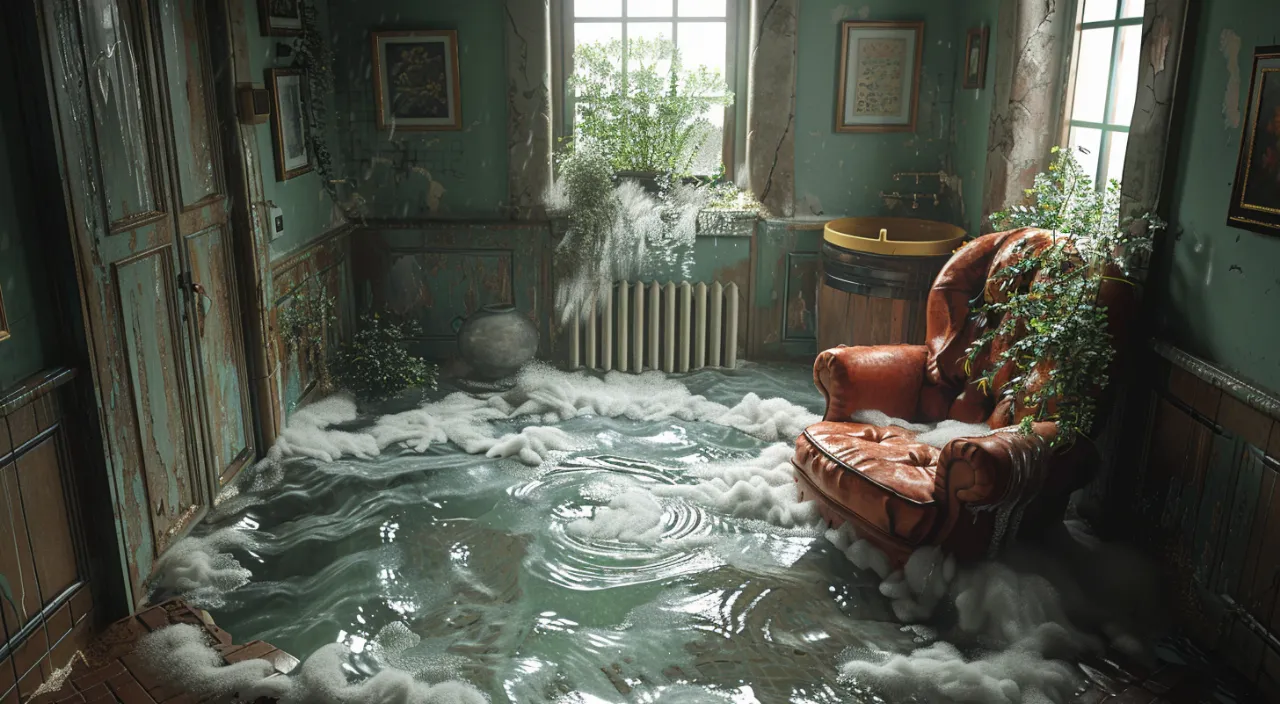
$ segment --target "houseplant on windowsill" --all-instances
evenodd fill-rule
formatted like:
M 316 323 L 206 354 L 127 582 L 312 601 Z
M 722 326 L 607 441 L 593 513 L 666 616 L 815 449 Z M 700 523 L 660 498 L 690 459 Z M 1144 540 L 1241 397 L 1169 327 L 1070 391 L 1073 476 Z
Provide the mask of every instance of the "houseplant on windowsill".
M 1025 203 L 991 216 L 998 229 L 1037 227 L 1049 232 L 1048 244 L 998 271 L 992 278 L 1004 293 L 1005 300 L 985 300 L 973 313 L 981 319 L 1002 321 L 984 331 L 970 347 L 966 366 L 990 350 L 994 359 L 977 383 L 990 387 L 1007 367 L 1010 373 L 999 393 L 1013 399 L 1017 411 L 1031 410 L 1019 420 L 1023 431 L 1030 432 L 1032 421 L 1056 420 L 1060 431 L 1055 442 L 1070 442 L 1094 428 L 1095 392 L 1108 384 L 1108 370 L 1116 354 L 1100 295 L 1104 283 L 1137 287 L 1140 282 L 1132 271 L 1150 252 L 1153 235 L 1165 225 L 1151 214 L 1125 222 L 1120 218 L 1120 184 L 1114 180 L 1099 191 L 1068 150 L 1053 149 L 1058 156 L 1047 172 L 1038 175 Z M 1003 345 L 998 340 L 1015 340 Z

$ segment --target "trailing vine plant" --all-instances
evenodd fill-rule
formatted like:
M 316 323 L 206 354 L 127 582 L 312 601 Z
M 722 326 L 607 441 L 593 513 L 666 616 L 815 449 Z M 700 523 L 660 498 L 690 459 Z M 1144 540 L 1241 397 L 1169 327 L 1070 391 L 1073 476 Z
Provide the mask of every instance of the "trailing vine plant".
M 316 374 L 317 382 L 322 390 L 330 388 L 332 382 L 327 354 L 328 329 L 335 316 L 335 299 L 320 286 L 308 286 L 307 290 L 295 296 L 291 305 L 281 309 L 277 319 L 281 336 L 288 350 L 300 353 L 307 364 Z
M 319 27 L 318 12 L 312 0 L 304 0 L 300 3 L 301 33 L 293 45 L 296 66 L 305 70 L 308 94 L 307 99 L 308 136 L 316 171 L 320 178 L 322 187 L 349 220 L 361 220 L 360 206 L 363 202 L 358 193 L 354 193 L 350 202 L 339 197 L 338 184 L 351 182 L 336 171 L 334 159 L 328 143 L 330 108 L 335 99 L 335 81 L 333 71 L 333 53 L 329 40 Z
M 335 374 L 340 386 L 367 400 L 379 400 L 391 397 L 406 389 L 425 386 L 435 390 L 438 380 L 438 367 L 407 350 L 404 344 L 405 340 L 421 334 L 419 326 L 413 320 L 401 323 L 391 321 L 387 316 L 374 313 L 367 313 L 361 317 L 360 328 L 350 343 L 344 344 L 337 355 Z
M 999 370 L 1010 364 L 1014 372 L 999 393 L 1013 397 L 1019 407 L 1035 409 L 1019 423 L 1023 432 L 1030 433 L 1032 421 L 1056 421 L 1060 430 L 1055 442 L 1069 442 L 1090 430 L 1096 411 L 1094 392 L 1108 384 L 1108 369 L 1115 355 L 1105 306 L 1098 301 L 1102 283 L 1107 280 L 1137 286 L 1132 267 L 1150 252 L 1153 234 L 1165 225 L 1151 213 L 1122 222 L 1120 214 L 1120 184 L 1114 180 L 1098 190 L 1069 150 L 1053 149 L 1057 156 L 1047 172 L 1037 175 L 1026 202 L 990 216 L 1000 230 L 1034 226 L 1050 232 L 1050 244 L 993 274 L 1008 297 L 1005 301 L 985 301 L 973 312 L 982 319 L 1002 321 L 979 337 L 968 350 L 967 366 L 999 339 L 1013 342 L 997 353 L 977 383 L 983 388 L 992 388 Z

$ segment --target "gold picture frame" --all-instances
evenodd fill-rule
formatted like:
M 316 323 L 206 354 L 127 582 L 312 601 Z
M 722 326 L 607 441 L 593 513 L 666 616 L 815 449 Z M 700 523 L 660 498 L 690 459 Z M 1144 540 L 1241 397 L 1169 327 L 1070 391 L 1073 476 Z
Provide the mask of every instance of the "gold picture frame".
M 3 297 L 3 290 L 1 285 L 0 287 L 0 341 L 3 341 L 11 337 L 6 316 Z
M 985 78 L 987 66 L 988 40 L 988 28 L 982 27 L 969 29 L 966 36 L 966 44 L 964 56 L 964 71 L 962 85 L 962 89 L 983 89 L 985 85 Z
M 271 123 L 277 173 L 277 181 L 286 181 L 311 171 L 314 167 L 310 147 L 308 116 L 307 111 L 308 102 L 306 74 L 302 69 L 267 69 L 267 80 L 272 96 Z
M 1280 45 L 1259 47 L 1254 52 L 1252 73 L 1237 165 L 1228 212 L 1228 225 L 1280 237 Z
M 377 126 L 381 130 L 419 131 L 462 130 L 458 37 L 456 30 L 412 30 L 408 31 L 374 31 L 371 37 L 373 60 Z
M 835 132 L 914 132 L 916 127 L 923 46 L 924 21 L 843 21 L 841 25 L 841 48 L 836 107 Z

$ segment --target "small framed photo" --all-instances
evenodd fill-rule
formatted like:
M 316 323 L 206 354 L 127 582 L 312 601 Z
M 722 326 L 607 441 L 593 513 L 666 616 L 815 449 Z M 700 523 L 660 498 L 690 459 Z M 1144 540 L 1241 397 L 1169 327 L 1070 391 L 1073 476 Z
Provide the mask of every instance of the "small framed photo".
M 302 34 L 302 0 L 259 0 L 259 13 L 261 29 L 261 34 L 265 36 L 290 36 Z
M 988 39 L 988 31 L 986 27 L 968 29 L 966 41 L 964 78 L 962 85 L 963 89 L 981 89 L 985 87 L 985 79 L 987 63 Z
M 372 44 L 377 123 L 380 130 L 462 130 L 457 35 L 455 30 L 420 30 L 416 31 L 380 31 L 372 33 Z
M 1280 237 L 1280 45 L 1256 48 L 1254 55 L 1252 76 L 1237 168 L 1228 215 L 1228 225 Z
M 836 132 L 870 132 L 915 131 L 924 22 L 908 22 L 844 21 L 841 26 L 842 37 L 840 67 L 836 106 Z
M 273 99 L 271 120 L 278 181 L 285 181 L 311 171 L 313 166 L 309 149 L 309 127 L 307 117 L 307 93 L 305 72 L 299 69 L 268 69 L 267 76 Z

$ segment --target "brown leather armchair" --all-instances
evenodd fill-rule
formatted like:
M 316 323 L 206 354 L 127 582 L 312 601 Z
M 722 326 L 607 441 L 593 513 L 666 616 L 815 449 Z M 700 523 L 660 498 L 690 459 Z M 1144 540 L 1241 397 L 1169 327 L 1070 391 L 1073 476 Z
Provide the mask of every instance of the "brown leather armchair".
M 991 354 L 982 355 L 966 368 L 967 349 L 992 321 L 971 314 L 971 304 L 982 299 L 997 300 L 1002 294 L 990 274 L 1050 242 L 1048 233 L 1030 228 L 981 236 L 957 251 L 935 280 L 927 301 L 927 344 L 841 347 L 821 352 L 814 366 L 814 380 L 828 402 L 823 421 L 808 427 L 797 440 L 793 464 L 802 499 L 814 499 L 831 527 L 847 523 L 901 565 L 917 546 L 940 545 L 962 559 L 974 559 L 998 550 L 1013 534 L 1036 535 L 1061 522 L 1071 493 L 1089 482 L 1097 459 L 1093 443 L 1085 440 L 1049 447 L 1058 432 L 1056 422 L 1036 422 L 1031 436 L 1017 431 L 1017 423 L 1034 411 L 999 393 L 1011 370 L 1000 370 L 991 388 L 976 382 L 993 362 Z M 892 417 L 920 423 L 951 419 L 984 424 L 997 431 L 985 436 L 956 438 L 939 450 L 915 440 L 915 432 L 895 426 L 879 427 L 850 420 L 861 410 L 879 410 Z M 1105 282 L 1099 296 L 1108 308 L 1109 328 L 1118 351 L 1122 349 L 1124 323 L 1133 309 L 1134 287 L 1124 282 Z M 1105 417 L 1105 399 L 1100 399 L 1096 418 Z M 1007 341 L 996 340 L 989 348 L 1003 349 Z

